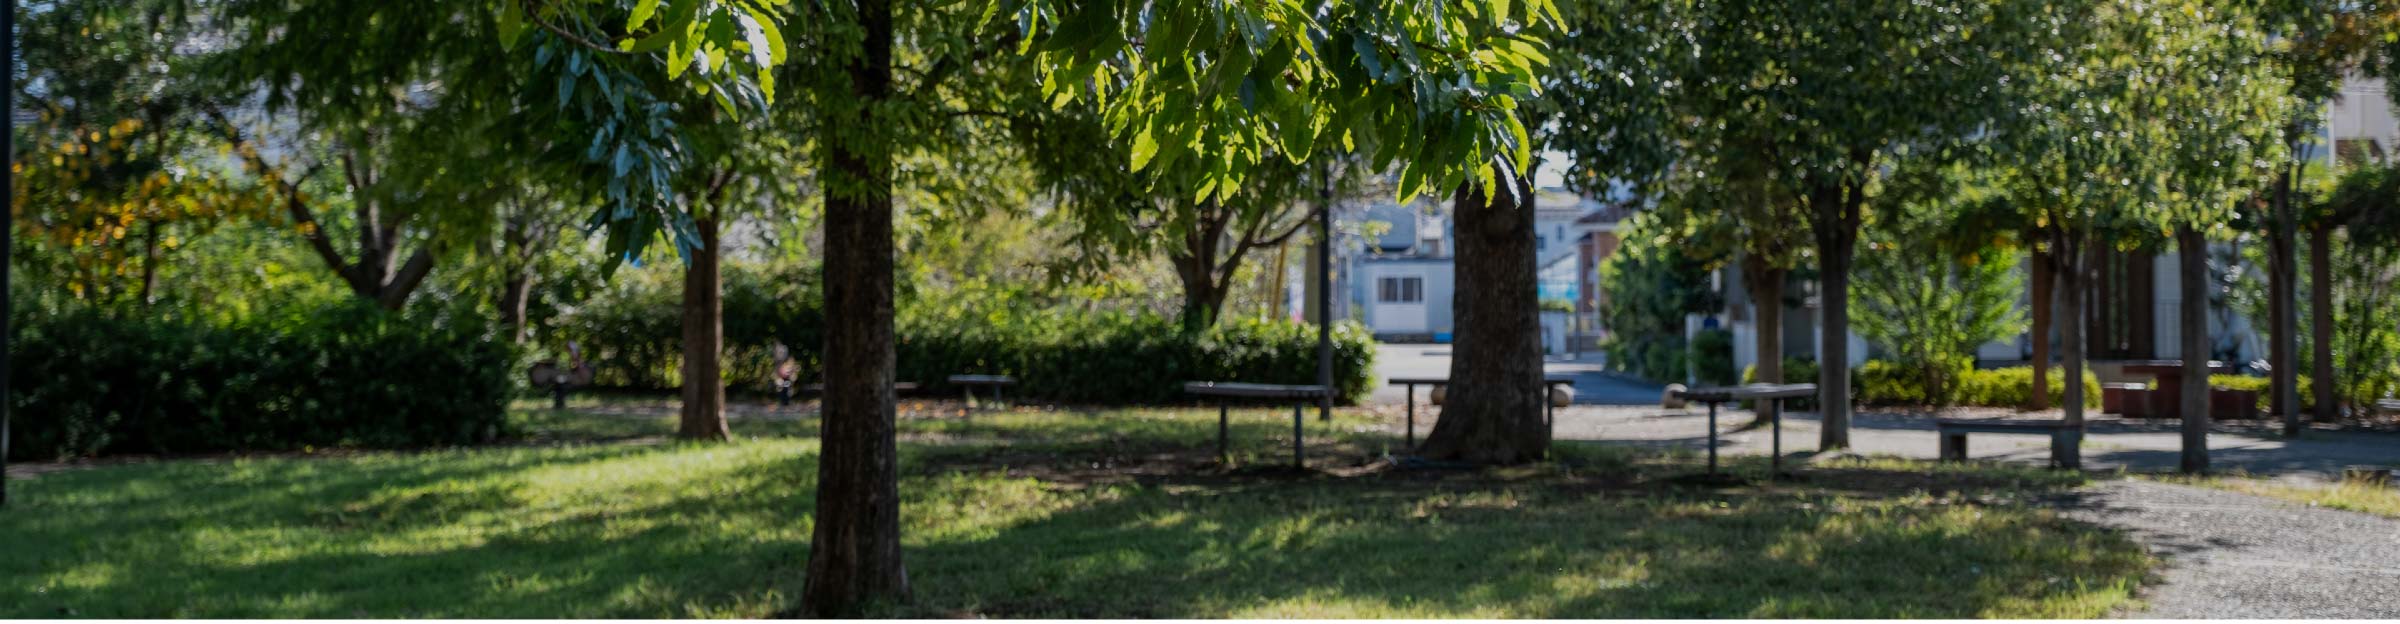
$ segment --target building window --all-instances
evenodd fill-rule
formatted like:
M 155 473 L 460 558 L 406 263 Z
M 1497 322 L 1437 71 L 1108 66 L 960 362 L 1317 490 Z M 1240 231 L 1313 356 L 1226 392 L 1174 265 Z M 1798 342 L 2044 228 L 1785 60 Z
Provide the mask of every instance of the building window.
M 1422 287 L 1424 281 L 1419 277 L 1383 277 L 1378 280 L 1379 289 L 1378 303 L 1420 303 L 1423 299 Z

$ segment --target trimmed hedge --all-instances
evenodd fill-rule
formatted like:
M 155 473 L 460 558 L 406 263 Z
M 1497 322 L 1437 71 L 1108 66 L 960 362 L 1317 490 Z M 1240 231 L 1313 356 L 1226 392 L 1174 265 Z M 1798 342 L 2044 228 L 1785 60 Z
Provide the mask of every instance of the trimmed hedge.
M 343 304 L 283 320 L 256 319 L 220 325 L 178 319 L 129 316 L 90 310 L 21 313 L 15 320 L 11 388 L 17 456 L 46 459 L 117 453 L 175 453 L 282 450 L 334 446 L 392 448 L 478 443 L 505 435 L 505 408 L 512 391 L 512 348 L 482 331 L 436 328 L 367 306 Z
M 1955 384 L 1947 405 L 1994 407 L 2022 407 L 2030 402 L 2033 370 L 2029 365 L 1996 369 L 1967 369 L 1954 372 Z M 1919 372 L 1885 360 L 1870 360 L 1852 371 L 1853 395 L 1860 404 L 1881 406 L 1933 404 Z M 1786 358 L 1783 375 L 1787 383 L 1815 383 L 1819 371 L 1814 361 Z M 2100 385 L 2097 376 L 2087 370 L 2083 378 L 2086 406 L 2095 409 L 2101 405 Z M 2059 383 L 2062 367 L 2053 367 L 2051 384 L 2047 389 L 2053 405 L 2063 401 L 2064 383 Z M 1813 400 L 1796 400 L 1786 402 L 1792 410 L 1814 410 Z M 1743 372 L 1743 383 L 1753 383 L 1756 377 L 1753 365 Z
M 2220 374 L 2214 374 L 2209 377 L 2211 387 L 2236 390 L 2246 390 L 2255 392 L 2258 398 L 2257 403 L 2260 414 L 2271 414 L 2273 377 Z M 2297 384 L 2296 389 L 2299 412 L 2308 413 L 2314 409 L 2315 403 L 2310 377 L 2306 375 L 2296 375 Z
M 984 322 L 941 323 L 917 321 L 902 329 L 898 347 L 898 379 L 917 381 L 933 392 L 956 392 L 942 381 L 951 373 L 1002 374 L 1017 376 L 1019 385 L 1008 390 L 1009 395 L 1068 403 L 1115 404 L 1190 403 L 1181 386 L 1188 381 L 1227 381 L 1285 384 L 1315 384 L 1317 330 L 1310 324 L 1230 318 L 1199 334 L 1187 334 L 1175 318 L 1153 314 L 1080 314 L 1056 312 Z M 1372 391 L 1374 344 L 1369 330 L 1355 322 L 1338 323 L 1332 336 L 1335 388 L 1344 403 L 1355 403 Z

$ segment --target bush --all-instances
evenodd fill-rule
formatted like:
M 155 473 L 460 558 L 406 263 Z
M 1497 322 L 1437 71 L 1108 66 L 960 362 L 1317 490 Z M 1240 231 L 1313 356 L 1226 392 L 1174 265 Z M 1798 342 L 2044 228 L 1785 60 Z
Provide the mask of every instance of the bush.
M 1959 405 L 1993 407 L 2021 407 L 2030 404 L 2033 370 L 2029 365 L 1996 369 L 1969 371 L 1961 378 L 1954 402 Z M 2098 378 L 2087 369 L 2083 375 L 2084 399 L 2087 408 L 2096 409 L 2101 405 L 2101 391 Z M 2052 367 L 2048 392 L 2052 405 L 2063 403 L 2062 367 Z
M 1012 395 L 1071 403 L 1127 404 L 1188 402 L 1181 385 L 1188 381 L 1231 381 L 1285 384 L 1315 384 L 1317 332 L 1312 324 L 1229 319 L 1204 332 L 1188 335 L 1174 318 L 1153 314 L 1044 312 L 1020 316 L 995 316 L 963 323 L 924 319 L 902 328 L 899 344 L 898 377 L 923 383 L 934 392 L 953 392 L 942 380 L 952 373 L 1011 374 L 1020 380 Z M 1344 322 L 1333 332 L 1335 389 L 1343 402 L 1357 402 L 1373 390 L 1373 340 L 1365 326 Z
M 2263 415 L 2272 414 L 2272 389 L 2273 381 L 2272 377 L 2216 374 L 2209 377 L 2211 387 L 2236 390 L 2248 390 L 2256 393 L 2259 412 Z M 2310 377 L 2306 375 L 2294 375 L 2297 381 L 2296 388 L 2299 410 L 2304 413 L 2309 413 L 2314 408 L 2315 402 Z
M 1186 334 L 1173 316 L 1077 311 L 1002 292 L 902 306 L 896 329 L 896 376 L 935 393 L 955 393 L 944 381 L 952 373 L 1010 374 L 1021 384 L 1006 391 L 1010 396 L 1063 402 L 1117 404 L 1186 402 L 1182 382 L 1204 380 L 1314 384 L 1316 331 L 1311 324 L 1228 319 L 1201 334 Z M 563 337 L 582 344 L 600 385 L 666 391 L 680 386 L 680 284 L 630 279 L 613 292 L 576 309 L 561 323 Z M 772 344 L 787 344 L 805 382 L 822 379 L 823 310 L 817 292 L 779 286 L 791 282 L 762 274 L 728 270 L 724 286 L 725 379 L 730 389 L 769 392 Z M 1336 389 L 1347 402 L 1359 400 L 1372 390 L 1373 339 L 1363 326 L 1344 322 L 1334 332 Z
M 2029 403 L 2032 381 L 2032 367 L 2022 366 L 1997 369 L 1962 369 L 1955 372 L 1957 381 L 1947 404 L 1989 407 L 2021 407 Z M 1861 366 L 1853 368 L 1852 381 L 1853 396 L 1864 405 L 1931 405 L 1921 371 L 1884 360 L 1870 360 Z M 1786 358 L 1783 376 L 1787 383 L 1816 383 L 1818 368 L 1813 360 Z M 2084 376 L 2086 406 L 2097 409 L 2101 401 L 2098 377 L 2087 370 Z M 2059 369 L 2055 368 L 2048 392 L 2054 405 L 2063 400 L 2063 385 L 2057 381 Z M 1785 403 L 1790 410 L 1815 410 L 1814 400 L 1792 400 Z M 1743 383 L 1755 383 L 1756 373 L 1754 365 L 1743 372 Z
M 319 446 L 396 448 L 484 442 L 505 434 L 505 405 L 512 391 L 512 349 L 484 332 L 407 320 L 368 305 L 347 303 L 285 318 L 255 318 L 218 324 L 75 309 L 59 312 L 27 311 L 16 318 L 11 386 L 18 454 L 45 459 L 102 454 L 282 450 Z

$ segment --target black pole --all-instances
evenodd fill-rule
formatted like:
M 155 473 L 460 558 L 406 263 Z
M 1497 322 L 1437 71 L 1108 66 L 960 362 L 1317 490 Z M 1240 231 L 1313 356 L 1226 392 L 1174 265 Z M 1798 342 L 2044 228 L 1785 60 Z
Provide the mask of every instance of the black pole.
M 1330 421 L 1330 410 L 1333 400 L 1333 375 L 1330 333 L 1331 323 L 1331 302 L 1334 296 L 1331 290 L 1330 262 L 1334 241 L 1331 229 L 1332 191 L 1330 165 L 1320 164 L 1320 200 L 1318 220 L 1319 247 L 1317 260 L 1319 300 L 1317 319 L 1319 338 L 1317 348 L 1317 383 L 1326 390 L 1319 402 L 1321 421 Z
M 0 507 L 5 507 L 7 502 L 6 464 L 10 445 L 8 362 L 12 355 L 10 313 L 13 309 L 9 294 L 9 264 L 13 241 L 14 218 L 11 209 L 5 227 L 0 227 Z M 15 39 L 14 20 L 17 4 L 15 0 L 0 1 L 0 38 L 5 38 L 5 43 L 0 43 L 0 54 L 7 58 L 6 89 L 0 89 L 0 114 L 8 115 L 7 130 L 0 133 L 0 143 L 5 143 L 8 166 L 0 166 L 0 205 L 13 206 L 14 114 Z

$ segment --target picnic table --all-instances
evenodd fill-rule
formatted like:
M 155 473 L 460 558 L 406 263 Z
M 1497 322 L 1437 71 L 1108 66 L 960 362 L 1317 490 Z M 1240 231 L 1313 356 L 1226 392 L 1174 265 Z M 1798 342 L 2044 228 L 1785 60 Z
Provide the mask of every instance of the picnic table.
M 1387 380 L 1388 385 L 1403 385 L 1406 390 L 1406 445 L 1412 449 L 1415 444 L 1415 415 L 1414 390 L 1418 385 L 1435 386 L 1443 386 L 1449 383 L 1448 377 L 1397 377 Z M 1555 406 L 1550 397 L 1550 392 L 1553 387 L 1563 384 L 1571 387 L 1574 382 L 1574 376 L 1565 374 L 1555 374 L 1545 373 L 1543 381 L 1543 404 L 1545 408 L 1545 437 L 1550 438 L 1549 429 L 1554 429 L 1554 416 Z
M 1329 388 L 1319 385 L 1288 385 L 1224 382 L 1203 382 L 1195 381 L 1184 384 L 1184 391 L 1188 394 L 1215 398 L 1220 409 L 1219 456 L 1221 460 L 1229 459 L 1229 430 L 1228 401 L 1236 399 L 1293 400 L 1293 464 L 1295 468 L 1304 467 L 1303 440 L 1303 408 L 1330 396 Z
M 2180 388 L 2182 381 L 2183 360 L 2147 360 L 2122 363 L 2121 370 L 2127 375 L 2145 375 L 2154 378 L 2145 391 L 2127 391 L 2128 402 L 2123 408 L 2127 415 L 2134 415 L 2146 405 L 2148 417 L 2172 420 L 2181 418 Z M 2220 361 L 2209 361 L 2207 364 L 2212 374 L 2234 372 L 2232 367 Z
M 1772 409 L 1759 410 L 1769 416 L 1772 430 L 1769 480 L 1773 480 L 1780 471 L 1780 416 L 1782 412 L 1782 401 L 1794 398 L 1805 398 L 1817 396 L 1817 385 L 1804 384 L 1754 384 L 1724 387 L 1708 387 L 1675 391 L 1676 395 L 1686 400 L 1706 403 L 1709 407 L 1708 428 L 1708 475 L 1715 476 L 1718 471 L 1718 440 L 1717 416 L 1720 404 L 1732 401 L 1751 401 L 1772 402 Z
M 948 377 L 946 382 L 964 389 L 965 400 L 971 407 L 975 402 L 973 389 L 979 386 L 992 388 L 993 401 L 996 403 L 1002 401 L 1002 392 L 1005 387 L 1014 385 L 1018 382 L 1013 376 L 980 374 L 956 374 Z

